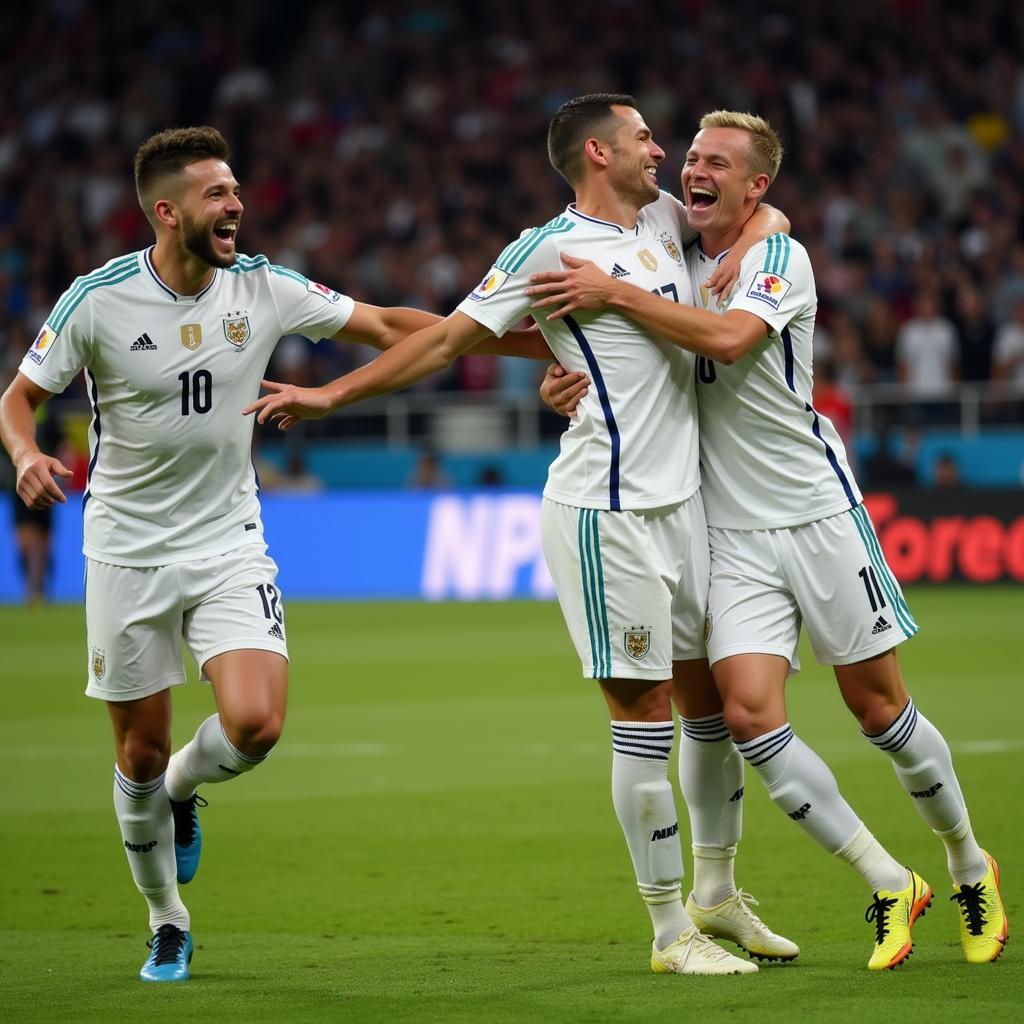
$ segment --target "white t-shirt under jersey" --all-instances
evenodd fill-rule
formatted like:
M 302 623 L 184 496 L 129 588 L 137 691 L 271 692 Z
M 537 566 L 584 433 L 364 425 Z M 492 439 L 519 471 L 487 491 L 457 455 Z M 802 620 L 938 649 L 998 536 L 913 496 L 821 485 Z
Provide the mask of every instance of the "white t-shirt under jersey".
M 90 559 L 118 565 L 151 566 L 208 557 L 263 539 L 255 473 L 251 460 L 252 417 L 242 417 L 241 410 L 256 398 L 273 348 L 284 334 L 299 333 L 316 340 L 336 334 L 351 317 L 354 301 L 293 271 L 271 265 L 266 257 L 239 256 L 233 267 L 216 270 L 209 286 L 196 296 L 177 295 L 158 278 L 147 250 L 124 256 L 77 280 L 59 300 L 19 368 L 23 374 L 48 392 L 61 392 L 84 368 L 92 412 L 88 485 L 84 501 L 84 552 Z
M 742 261 L 739 281 L 726 309 L 748 310 L 769 326 L 769 333 L 732 366 L 699 359 L 697 365 L 702 490 L 709 526 L 747 530 L 789 527 L 815 521 L 856 506 L 862 500 L 839 436 L 831 422 L 812 408 L 812 344 L 817 301 L 812 269 L 805 248 L 787 235 L 774 235 L 752 247 Z M 686 251 L 686 261 L 698 306 L 718 313 L 717 301 L 702 285 L 718 260 L 706 257 L 697 242 Z
M 577 507 L 614 510 L 639 510 L 666 506 L 685 500 L 699 488 L 693 364 L 693 356 L 644 330 L 624 315 L 603 311 L 581 311 L 549 323 L 538 310 L 539 325 L 557 360 L 569 371 L 583 370 L 593 383 L 561 439 L 560 453 L 550 467 L 544 495 L 554 501 Z M 692 303 L 688 281 L 682 266 L 682 241 L 692 234 L 686 226 L 684 206 L 664 192 L 659 199 L 640 210 L 636 226 L 631 229 L 582 215 L 571 206 L 544 226 L 526 231 L 505 249 L 478 287 L 457 307 L 499 337 L 529 313 L 534 298 L 523 294 L 532 273 L 564 269 L 561 253 L 590 260 L 607 273 L 682 303 Z

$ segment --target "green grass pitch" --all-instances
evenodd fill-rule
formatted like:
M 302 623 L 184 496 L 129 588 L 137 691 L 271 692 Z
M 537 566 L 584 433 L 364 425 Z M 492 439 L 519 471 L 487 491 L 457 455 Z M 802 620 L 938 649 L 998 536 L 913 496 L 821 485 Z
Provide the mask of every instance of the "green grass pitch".
M 196 880 L 184 889 L 197 945 L 190 984 L 153 986 L 136 980 L 147 936 L 145 907 L 130 881 L 111 808 L 112 749 L 104 707 L 84 697 L 84 627 L 80 608 L 0 609 L 3 671 L 0 765 L 4 799 L 0 840 L 0 1021 L 380 1021 L 451 1022 L 814 1021 L 989 1021 L 1021 1019 L 1024 975 L 1015 942 L 997 964 L 973 968 L 962 962 L 943 849 L 914 811 L 885 758 L 861 739 L 828 674 L 804 651 L 805 670 L 789 684 L 793 726 L 832 766 L 848 799 L 895 855 L 914 865 L 937 889 L 934 907 L 915 930 L 915 955 L 897 973 L 868 974 L 872 927 L 862 919 L 869 895 L 853 871 L 823 853 L 770 804 L 759 781 L 748 772 L 745 834 L 736 871 L 739 882 L 759 898 L 764 919 L 802 945 L 799 960 L 749 977 L 691 978 L 652 975 L 648 969 L 648 926 L 609 801 L 609 725 L 594 683 L 582 681 L 556 605 L 526 604 L 291 604 L 292 693 L 286 736 L 264 768 L 229 785 L 205 787 L 204 859 Z M 980 840 L 1000 859 L 1011 926 L 1019 925 L 1024 861 L 1019 791 L 1024 760 L 1020 590 L 951 588 L 908 593 L 923 633 L 903 649 L 903 666 L 917 703 L 949 738 Z M 213 706 L 208 688 L 193 683 L 176 693 L 175 744 L 183 742 Z

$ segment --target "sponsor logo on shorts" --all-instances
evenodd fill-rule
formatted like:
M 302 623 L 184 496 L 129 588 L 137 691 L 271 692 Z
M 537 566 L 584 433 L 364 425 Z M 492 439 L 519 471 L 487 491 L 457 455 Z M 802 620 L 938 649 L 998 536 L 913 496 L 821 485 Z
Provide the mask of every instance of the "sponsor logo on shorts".
M 641 660 L 648 652 L 650 648 L 650 639 L 651 633 L 650 629 L 643 626 L 633 626 L 624 631 L 624 650 L 629 657 L 635 660 Z
M 105 673 L 105 651 L 94 647 L 92 653 L 91 667 L 94 678 L 98 681 L 102 679 Z
M 656 829 L 652 830 L 650 842 L 653 842 L 670 838 L 678 834 L 678 822 L 671 826 L 663 829 Z
M 892 627 L 883 616 L 879 616 L 872 630 L 872 634 L 875 635 L 879 634 L 891 629 Z
M 268 631 L 268 636 L 280 640 L 284 640 L 284 634 L 279 624 L 275 623 Z
M 740 787 L 729 799 L 729 802 L 736 802 L 742 799 L 744 794 L 744 787 Z
M 779 276 L 761 271 L 756 274 L 746 294 L 748 298 L 753 298 L 764 302 L 773 308 L 778 309 L 783 299 L 792 286 L 790 282 Z

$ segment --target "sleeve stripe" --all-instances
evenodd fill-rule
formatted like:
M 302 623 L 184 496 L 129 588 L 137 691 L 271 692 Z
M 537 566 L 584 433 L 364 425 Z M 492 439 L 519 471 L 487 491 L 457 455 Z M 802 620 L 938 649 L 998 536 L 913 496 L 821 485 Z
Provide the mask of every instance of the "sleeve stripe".
M 63 322 L 88 290 L 100 284 L 109 283 L 111 278 L 115 277 L 134 264 L 137 271 L 137 255 L 133 254 L 108 266 L 77 279 L 58 302 L 51 313 L 54 320 L 63 318 Z M 49 325 L 57 330 L 55 323 Z
M 73 302 L 69 294 L 68 300 L 60 303 L 60 313 L 55 310 L 49 325 L 58 336 L 73 312 L 88 293 L 98 288 L 116 285 L 140 273 L 140 269 L 137 264 L 121 272 L 120 276 L 94 281 L 87 286 L 76 288 Z

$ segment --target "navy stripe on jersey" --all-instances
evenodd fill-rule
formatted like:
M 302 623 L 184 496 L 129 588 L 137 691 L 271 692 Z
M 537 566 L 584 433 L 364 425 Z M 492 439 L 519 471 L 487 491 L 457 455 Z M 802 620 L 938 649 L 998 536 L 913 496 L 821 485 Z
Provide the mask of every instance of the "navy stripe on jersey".
M 609 473 L 609 502 L 611 511 L 621 511 L 620 492 L 620 452 L 621 440 L 604 379 L 592 348 L 582 329 L 572 316 L 566 315 L 564 321 L 577 341 L 586 359 L 591 376 L 597 388 L 611 443 L 611 461 Z
M 814 435 L 823 445 L 827 459 L 841 484 L 852 508 L 856 507 L 858 503 L 849 480 L 844 472 L 834 451 L 821 434 L 820 421 L 819 415 L 812 405 L 805 400 L 805 411 L 811 413 L 813 417 L 811 428 Z M 794 371 L 794 357 L 791 333 L 788 326 L 782 329 L 781 338 L 783 345 L 786 382 L 788 387 L 794 394 L 798 394 L 795 386 Z
M 88 466 L 86 487 L 83 496 L 82 503 L 83 511 L 91 495 L 90 490 L 91 478 L 97 462 L 100 449 L 101 429 L 100 413 L 98 402 L 98 391 L 96 379 L 86 368 L 85 375 L 89 386 L 88 392 L 93 414 L 92 426 L 95 433 L 95 447 Z

